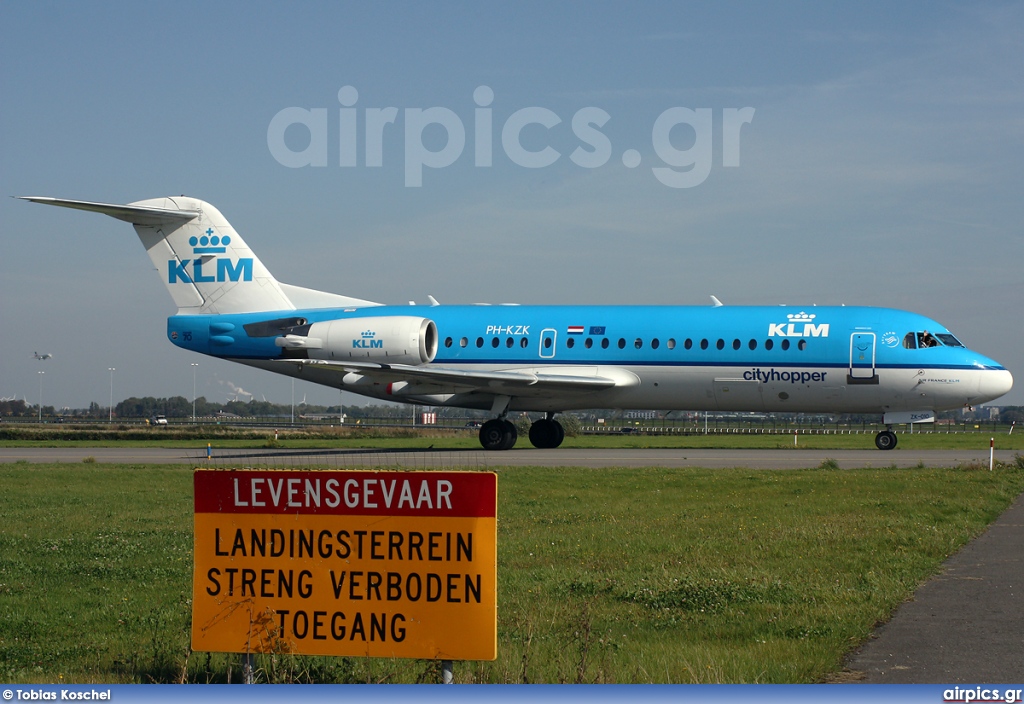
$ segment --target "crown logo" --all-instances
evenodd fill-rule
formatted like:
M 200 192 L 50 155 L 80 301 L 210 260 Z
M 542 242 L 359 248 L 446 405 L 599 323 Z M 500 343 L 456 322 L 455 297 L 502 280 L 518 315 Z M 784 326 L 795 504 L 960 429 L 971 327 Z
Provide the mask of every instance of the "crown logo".
M 804 322 L 808 322 L 816 318 L 816 315 L 813 314 L 809 315 L 804 312 L 801 312 L 797 314 L 788 314 L 786 318 L 795 323 Z
M 376 335 L 375 331 L 369 331 L 369 330 L 361 333 L 361 337 L 364 339 L 371 339 L 375 337 Z
M 193 254 L 214 254 L 226 252 L 226 246 L 230 244 L 231 240 L 230 236 L 226 235 L 222 237 L 215 234 L 213 228 L 208 228 L 201 237 L 193 236 L 189 237 L 189 243 L 193 248 Z

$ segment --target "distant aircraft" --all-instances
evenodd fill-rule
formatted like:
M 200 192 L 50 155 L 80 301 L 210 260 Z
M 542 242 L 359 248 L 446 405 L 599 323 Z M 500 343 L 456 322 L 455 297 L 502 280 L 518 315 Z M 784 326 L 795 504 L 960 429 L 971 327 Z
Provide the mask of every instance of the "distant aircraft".
M 875 436 L 876 447 L 888 450 L 897 444 L 892 424 L 933 421 L 937 411 L 984 403 L 1006 394 L 1012 387 L 1012 374 L 997 362 L 971 350 L 939 323 L 908 311 L 862 307 L 818 307 L 714 306 L 490 306 L 470 305 L 391 306 L 278 282 L 214 206 L 184 195 L 119 205 L 41 197 L 23 197 L 29 201 L 101 213 L 133 224 L 179 311 L 167 320 L 170 342 L 189 350 L 383 400 L 487 410 L 495 417 L 482 425 L 478 438 L 486 450 L 508 450 L 517 442 L 516 427 L 505 418 L 510 411 L 544 412 L 546 417 L 533 422 L 528 435 L 534 447 L 559 447 L 565 434 L 555 415 L 569 410 L 589 408 L 787 412 L 879 413 L 888 428 Z
M 34 358 L 41 361 L 46 360 L 52 358 L 52 354 L 48 353 L 41 354 L 36 351 L 34 354 Z

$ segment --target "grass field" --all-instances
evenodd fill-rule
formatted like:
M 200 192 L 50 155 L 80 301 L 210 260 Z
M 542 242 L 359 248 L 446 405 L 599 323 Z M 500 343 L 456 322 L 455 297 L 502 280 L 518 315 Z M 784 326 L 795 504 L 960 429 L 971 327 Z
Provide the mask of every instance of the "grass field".
M 842 656 L 859 643 L 951 554 L 998 516 L 1024 488 L 1024 469 L 1019 462 L 991 473 L 978 468 L 755 471 L 744 470 L 519 468 L 499 471 L 499 656 L 495 662 L 455 663 L 458 682 L 820 682 L 841 667 Z M 0 467 L 5 496 L 0 508 L 0 679 L 9 682 L 208 682 L 239 678 L 238 657 L 189 652 L 192 530 L 191 469 L 163 466 L 6 464 Z M 437 681 L 439 669 L 434 662 L 269 656 L 255 658 L 261 681 L 376 682 Z

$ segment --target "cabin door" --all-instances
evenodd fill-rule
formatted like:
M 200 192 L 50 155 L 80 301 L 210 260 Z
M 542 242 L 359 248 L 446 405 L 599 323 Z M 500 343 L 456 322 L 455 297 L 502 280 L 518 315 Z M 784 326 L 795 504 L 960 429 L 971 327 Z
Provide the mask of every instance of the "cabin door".
M 850 348 L 850 358 L 849 379 L 850 383 L 867 383 L 877 378 L 875 364 L 876 334 L 872 332 L 856 332 L 851 335 Z

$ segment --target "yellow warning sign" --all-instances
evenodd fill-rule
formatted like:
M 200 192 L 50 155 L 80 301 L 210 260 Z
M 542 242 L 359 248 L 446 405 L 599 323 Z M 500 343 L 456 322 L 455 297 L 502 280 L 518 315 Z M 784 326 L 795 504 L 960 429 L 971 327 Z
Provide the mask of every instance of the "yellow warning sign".
M 192 646 L 197 651 L 238 652 L 286 652 L 300 654 L 468 660 L 496 659 L 496 474 L 472 472 L 421 472 L 196 470 L 195 475 L 195 553 Z

